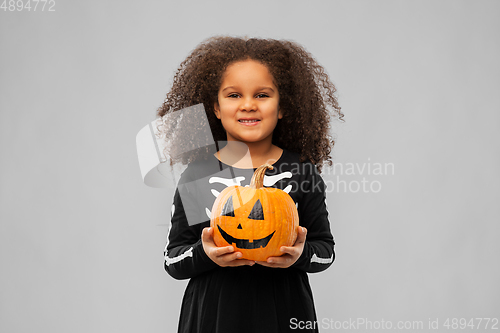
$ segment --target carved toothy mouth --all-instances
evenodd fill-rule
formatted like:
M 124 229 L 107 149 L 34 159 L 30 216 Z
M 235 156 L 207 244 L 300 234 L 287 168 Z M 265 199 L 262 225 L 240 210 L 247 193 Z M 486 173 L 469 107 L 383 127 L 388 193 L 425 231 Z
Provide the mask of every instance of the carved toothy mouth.
M 262 247 L 266 247 L 273 235 L 274 235 L 275 231 L 269 235 L 265 237 L 260 239 L 256 239 L 251 242 L 247 239 L 241 239 L 235 238 L 226 233 L 219 225 L 217 226 L 223 238 L 230 244 L 235 244 L 236 248 L 247 249 L 256 249 Z

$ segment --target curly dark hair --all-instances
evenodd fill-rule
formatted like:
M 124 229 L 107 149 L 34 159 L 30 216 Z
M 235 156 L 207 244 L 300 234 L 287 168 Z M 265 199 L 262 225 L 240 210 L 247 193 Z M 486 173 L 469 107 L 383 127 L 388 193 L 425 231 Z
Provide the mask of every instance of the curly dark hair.
M 170 140 L 167 149 L 176 149 L 182 151 L 183 142 L 176 142 L 175 137 L 166 135 L 178 131 L 210 131 L 215 141 L 226 141 L 226 133 L 220 121 L 214 114 L 214 107 L 226 68 L 235 62 L 252 59 L 265 65 L 273 77 L 280 96 L 279 105 L 283 113 L 283 118 L 279 120 L 273 134 L 273 145 L 298 153 L 301 161 L 310 160 L 320 171 L 324 162 L 332 165 L 330 154 L 334 144 L 333 138 L 329 135 L 330 121 L 334 116 L 343 121 L 343 114 L 337 100 L 335 87 L 322 66 L 318 64 L 311 54 L 295 42 L 283 40 L 225 36 L 213 36 L 200 43 L 180 65 L 173 79 L 172 88 L 167 94 L 164 102 L 157 112 L 158 116 L 163 117 L 162 122 L 158 129 Z M 201 103 L 204 107 L 210 128 L 202 123 L 192 119 L 180 120 L 179 116 L 175 116 L 175 111 Z M 204 152 L 193 151 L 178 158 L 172 158 L 171 165 L 175 162 L 189 163 L 205 153 L 215 153 L 214 148 L 205 148 Z

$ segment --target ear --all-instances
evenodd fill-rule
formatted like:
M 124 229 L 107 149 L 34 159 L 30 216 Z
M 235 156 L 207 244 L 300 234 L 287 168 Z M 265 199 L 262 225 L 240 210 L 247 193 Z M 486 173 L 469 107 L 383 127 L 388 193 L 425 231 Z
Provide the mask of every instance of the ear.
M 281 108 L 279 108 L 278 111 L 278 119 L 282 119 L 283 117 L 283 112 Z
M 220 116 L 220 108 L 218 102 L 214 102 L 214 112 L 217 118 L 220 119 L 221 119 Z

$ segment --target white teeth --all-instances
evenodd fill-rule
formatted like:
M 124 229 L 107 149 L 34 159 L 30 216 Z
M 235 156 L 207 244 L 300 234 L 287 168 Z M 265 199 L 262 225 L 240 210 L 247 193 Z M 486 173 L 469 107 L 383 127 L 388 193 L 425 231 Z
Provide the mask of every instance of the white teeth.
M 239 120 L 240 122 L 249 123 L 253 122 L 257 122 L 259 120 Z

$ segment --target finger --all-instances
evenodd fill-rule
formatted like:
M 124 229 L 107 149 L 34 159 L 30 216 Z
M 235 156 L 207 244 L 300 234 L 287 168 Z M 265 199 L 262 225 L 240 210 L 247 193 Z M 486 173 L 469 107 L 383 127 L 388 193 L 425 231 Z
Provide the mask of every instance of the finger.
M 220 256 L 219 259 L 224 262 L 228 263 L 232 261 L 236 260 L 242 257 L 242 256 L 241 252 L 231 252 L 233 253 L 228 253 Z
M 228 254 L 237 254 L 232 252 L 234 252 L 234 247 L 230 245 L 229 246 L 221 247 L 214 247 L 212 254 L 217 257 L 221 257 Z
M 220 257 L 219 259 L 222 261 L 225 266 L 239 266 L 248 265 L 252 266 L 256 262 L 251 260 L 245 259 L 239 259 L 243 256 L 241 252 L 235 252 Z
M 255 263 L 255 261 L 244 259 L 238 259 L 233 261 L 232 260 L 231 264 L 233 267 L 240 266 L 248 265 L 249 266 L 253 266 Z
M 267 263 L 277 266 L 281 266 L 291 264 L 289 263 L 293 260 L 293 256 L 289 255 L 282 255 L 284 256 L 274 257 L 270 257 L 267 259 Z
M 224 266 L 229 267 L 235 267 L 244 266 L 249 265 L 247 266 L 252 266 L 256 263 L 253 261 L 252 261 L 244 259 L 239 259 L 230 262 L 224 265 Z
M 270 267 L 276 267 L 273 265 L 275 264 L 269 263 L 266 261 L 256 261 L 255 263 L 263 266 Z
M 264 261 L 256 261 L 255 263 L 260 265 L 263 266 L 269 267 L 273 267 L 272 264 L 270 264 Z
M 257 263 L 263 266 L 274 268 L 285 268 L 290 266 L 291 262 L 290 256 L 289 258 L 287 255 L 285 259 L 282 255 L 282 257 L 270 257 L 265 261 L 258 261 Z
M 282 246 L 280 249 L 280 251 L 286 254 L 288 254 L 292 256 L 296 256 L 298 253 L 298 251 L 296 247 L 295 246 L 291 247 L 286 246 Z M 275 257 L 278 258 L 280 257 Z M 297 243 L 296 244 L 297 246 Z

